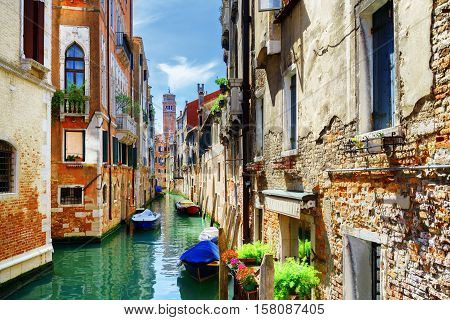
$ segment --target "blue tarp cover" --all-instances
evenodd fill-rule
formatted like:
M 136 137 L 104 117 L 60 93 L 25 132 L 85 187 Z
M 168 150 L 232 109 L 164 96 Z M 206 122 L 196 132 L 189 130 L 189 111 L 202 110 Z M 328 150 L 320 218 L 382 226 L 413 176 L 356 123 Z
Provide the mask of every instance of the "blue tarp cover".
M 194 264 L 209 263 L 219 260 L 219 250 L 217 245 L 210 241 L 202 241 L 193 247 L 187 250 L 180 258 L 181 261 Z

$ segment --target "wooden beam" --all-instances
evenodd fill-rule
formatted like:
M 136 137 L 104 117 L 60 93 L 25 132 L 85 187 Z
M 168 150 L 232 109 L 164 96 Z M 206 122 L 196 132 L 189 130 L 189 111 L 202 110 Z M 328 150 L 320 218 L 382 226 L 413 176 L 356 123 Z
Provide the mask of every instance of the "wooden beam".
M 219 270 L 219 299 L 222 300 L 228 300 L 228 271 L 227 267 L 224 262 L 220 259 Z M 219 238 L 218 240 L 220 257 L 221 257 L 223 252 L 227 251 L 226 236 L 223 227 L 219 228 Z
M 227 229 L 227 242 L 229 245 L 231 241 L 233 228 L 235 221 L 236 210 L 234 209 L 230 209 L 230 216 L 229 223 Z
M 212 228 L 214 224 L 215 221 L 216 223 L 217 209 L 217 194 L 214 194 L 213 204 L 211 220 L 210 225 Z
M 240 228 L 241 216 L 239 213 L 236 213 L 236 217 L 234 226 L 233 231 L 233 236 L 231 244 L 231 248 L 236 248 L 237 246 L 238 237 Z
M 263 257 L 263 261 L 260 270 L 260 277 L 259 296 L 259 300 L 274 300 L 274 262 L 273 255 L 267 254 Z

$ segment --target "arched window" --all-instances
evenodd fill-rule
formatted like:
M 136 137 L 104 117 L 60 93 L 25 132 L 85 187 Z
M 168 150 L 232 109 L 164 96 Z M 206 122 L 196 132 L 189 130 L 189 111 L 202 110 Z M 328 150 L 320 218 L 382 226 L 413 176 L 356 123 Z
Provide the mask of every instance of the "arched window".
M 13 193 L 15 190 L 14 185 L 15 173 L 14 168 L 15 170 L 14 162 L 15 164 L 15 155 L 14 148 L 8 143 L 4 141 L 0 140 L 0 193 Z
M 81 47 L 76 44 L 74 44 L 68 48 L 66 52 L 65 73 L 65 89 L 69 88 L 74 83 L 77 87 L 81 87 L 85 81 L 85 70 L 84 53 Z

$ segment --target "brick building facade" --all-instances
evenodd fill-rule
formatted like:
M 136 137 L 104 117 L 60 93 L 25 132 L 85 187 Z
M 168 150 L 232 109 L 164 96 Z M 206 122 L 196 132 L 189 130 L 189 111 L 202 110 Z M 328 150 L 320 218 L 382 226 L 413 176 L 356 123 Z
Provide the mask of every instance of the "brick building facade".
M 449 65 L 448 44 L 444 40 L 449 34 L 448 1 L 397 1 L 375 0 L 340 2 L 334 0 L 326 6 L 317 6 L 315 1 L 292 1 L 284 1 L 284 9 L 274 12 L 258 12 L 257 2 L 250 2 L 254 17 L 250 35 L 252 56 L 252 102 L 250 112 L 250 143 L 251 161 L 245 165 L 251 177 L 251 214 L 249 221 L 253 240 L 261 239 L 271 244 L 279 260 L 298 255 L 299 240 L 306 239 L 312 243 L 313 263 L 322 275 L 319 296 L 326 299 L 449 299 L 450 289 L 446 275 L 450 270 L 448 247 L 449 233 L 449 184 L 450 170 L 448 69 Z M 231 54 L 232 46 L 230 25 L 224 24 L 224 31 L 226 56 Z
M 51 132 L 50 101 L 54 90 L 49 73 L 51 66 L 51 1 L 1 1 L 2 9 L 0 16 L 0 21 L 4 31 L 0 43 L 0 94 L 3 100 L 0 122 L 0 298 L 7 294 L 9 285 L 19 276 L 40 270 L 51 263 L 53 250 L 50 229 L 51 210 L 50 203 L 50 136 Z
M 147 103 L 144 99 L 148 84 L 143 78 L 145 66 L 139 61 L 141 46 L 133 51 L 132 2 L 120 0 L 100 1 L 95 2 L 54 0 L 53 4 L 52 79 L 58 89 L 64 90 L 60 108 L 53 111 L 52 147 L 52 235 L 54 239 L 93 237 L 100 238 L 134 213 L 136 206 L 141 206 L 147 196 L 140 187 L 146 188 L 147 173 L 135 169 L 143 167 L 147 152 L 141 152 L 146 132 L 143 116 L 147 109 Z M 72 85 L 82 89 L 83 103 L 71 101 L 69 91 L 74 89 Z M 138 58 L 138 62 L 133 58 L 134 53 Z

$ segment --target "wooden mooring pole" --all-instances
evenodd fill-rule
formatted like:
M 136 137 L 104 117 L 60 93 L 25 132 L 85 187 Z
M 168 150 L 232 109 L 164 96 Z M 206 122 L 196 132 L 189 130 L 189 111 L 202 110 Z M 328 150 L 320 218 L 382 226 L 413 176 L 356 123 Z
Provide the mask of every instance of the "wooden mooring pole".
M 220 259 L 219 270 L 219 299 L 222 300 L 228 300 L 228 271 L 227 267 L 224 262 Z M 223 227 L 219 228 L 219 237 L 218 241 L 219 247 L 219 255 L 220 257 L 221 258 L 223 251 L 224 253 L 227 249 L 227 244 L 226 235 L 223 228 Z
M 266 254 L 263 259 L 263 261 L 260 270 L 260 279 L 259 296 L 259 300 L 274 300 L 274 262 L 273 255 Z

